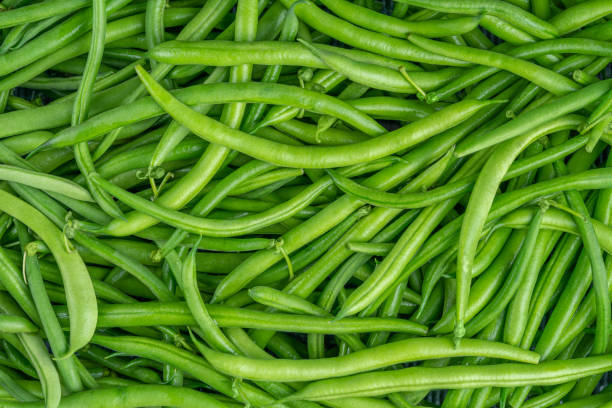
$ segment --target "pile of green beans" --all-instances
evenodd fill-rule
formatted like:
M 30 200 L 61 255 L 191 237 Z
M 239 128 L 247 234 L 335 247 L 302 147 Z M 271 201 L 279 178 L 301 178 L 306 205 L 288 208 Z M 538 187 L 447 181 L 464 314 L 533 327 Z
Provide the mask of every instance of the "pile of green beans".
M 612 0 L 0 0 L 0 407 L 357 408 L 481 408 L 612 407 L 612 331 Z

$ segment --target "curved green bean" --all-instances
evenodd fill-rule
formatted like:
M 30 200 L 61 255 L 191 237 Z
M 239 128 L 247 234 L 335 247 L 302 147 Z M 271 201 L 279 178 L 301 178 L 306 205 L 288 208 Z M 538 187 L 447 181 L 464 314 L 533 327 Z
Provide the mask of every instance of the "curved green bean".
M 338 379 L 323 380 L 311 383 L 283 401 L 306 400 L 314 401 L 348 397 L 383 395 L 392 392 L 427 390 L 434 388 L 446 388 L 457 389 L 489 386 L 508 387 L 524 385 L 556 385 L 610 370 L 612 366 L 612 355 L 546 362 L 537 365 L 505 364 L 482 366 L 456 366 L 437 368 L 415 367 L 383 372 L 359 374 Z
M 228 375 L 254 380 L 291 382 L 296 381 L 314 381 L 326 378 L 339 377 L 370 371 L 396 364 L 420 360 L 464 356 L 479 356 L 506 359 L 535 364 L 539 361 L 539 356 L 535 353 L 499 343 L 474 339 L 470 339 L 455 348 L 451 339 L 447 338 L 418 338 L 398 341 L 358 351 L 344 356 L 319 359 L 287 360 L 280 359 L 270 360 L 263 360 L 221 353 L 208 348 L 204 349 L 204 356 L 214 368 Z
M 70 320 L 70 347 L 67 354 L 70 355 L 88 344 L 95 330 L 97 318 L 97 304 L 94 289 L 88 272 L 79 254 L 75 252 L 70 252 L 66 249 L 62 232 L 56 228 L 53 224 L 36 209 L 9 193 L 0 190 L 0 209 L 21 221 L 39 236 L 50 249 L 56 260 L 60 269 L 67 298 Z

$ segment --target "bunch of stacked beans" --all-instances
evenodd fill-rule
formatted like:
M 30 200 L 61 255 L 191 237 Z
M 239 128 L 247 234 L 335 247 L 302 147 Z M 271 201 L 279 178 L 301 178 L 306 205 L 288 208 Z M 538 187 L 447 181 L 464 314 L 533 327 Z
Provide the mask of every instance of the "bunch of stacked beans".
M 612 388 L 605 389 L 612 362 L 612 78 L 612 0 L 4 0 L 0 2 L 0 407 L 363 408 L 612 407 Z

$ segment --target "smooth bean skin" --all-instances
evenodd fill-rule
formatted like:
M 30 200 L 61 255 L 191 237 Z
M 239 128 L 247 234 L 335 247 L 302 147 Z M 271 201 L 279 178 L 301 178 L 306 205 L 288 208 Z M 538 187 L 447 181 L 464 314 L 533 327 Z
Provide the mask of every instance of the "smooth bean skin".
M 296 14 L 301 21 L 313 28 L 351 46 L 362 49 L 376 49 L 379 54 L 390 57 L 408 61 L 455 66 L 461 66 L 465 64 L 457 60 L 443 57 L 427 52 L 412 45 L 408 41 L 369 31 L 355 26 L 348 22 L 330 15 L 319 8 L 311 1 L 289 0 L 281 0 L 285 7 L 294 6 Z
M 578 110 L 602 97 L 605 93 L 609 91 L 612 84 L 612 80 L 605 80 L 585 87 L 578 91 L 563 96 L 532 110 L 521 114 L 513 120 L 489 132 L 486 137 L 478 140 L 467 138 L 457 145 L 456 154 L 461 157 L 474 152 L 494 145 L 515 137 L 528 131 L 550 120 Z
M 345 0 L 323 0 L 322 4 L 340 17 L 362 27 L 378 32 L 402 38 L 404 38 L 410 33 L 414 33 L 428 37 L 443 37 L 463 34 L 471 31 L 477 27 L 481 17 L 480 16 L 470 17 L 461 17 L 456 19 L 417 21 L 409 21 L 388 16 L 349 2 Z
M 66 14 L 87 6 L 88 0 L 51 0 L 43 3 L 20 7 L 9 11 L 4 11 L 0 18 L 0 28 L 4 28 L 19 25 L 26 23 L 33 22 L 57 15 Z
M 271 104 L 283 104 L 292 102 L 301 109 L 312 110 L 318 113 L 328 114 L 340 118 L 357 129 L 371 136 L 375 136 L 384 133 L 384 128 L 364 113 L 344 102 L 330 96 L 309 90 L 280 84 L 253 83 L 225 83 L 196 85 L 176 92 L 177 97 L 184 103 L 189 105 L 194 104 L 242 102 L 263 102 Z M 132 123 L 136 121 L 147 119 L 161 115 L 163 111 L 152 98 L 143 98 L 125 107 L 121 106 L 98 115 L 78 126 L 71 127 L 60 133 L 46 143 L 46 147 L 57 147 L 66 146 L 93 139 L 118 127 Z
M 590 1 L 577 4 L 567 8 L 554 16 L 549 22 L 556 27 L 561 35 L 567 34 L 583 27 L 612 13 L 612 5 L 606 1 Z
M 0 134 L 4 136 L 17 135 L 31 130 L 50 129 L 70 123 L 74 96 L 68 96 L 51 104 L 46 105 L 33 111 L 18 111 L 8 112 L 0 116 L 1 130 Z M 88 51 L 90 39 L 85 36 L 67 47 L 38 61 L 23 69 L 0 80 L 0 87 L 11 89 L 35 77 L 60 62 L 82 54 Z M 137 85 L 136 80 L 128 80 L 120 84 L 108 89 L 100 91 L 100 99 L 94 97 L 95 101 L 92 105 L 92 112 L 101 112 L 118 105 L 118 100 L 123 99 L 133 91 Z M 136 34 L 144 30 L 144 15 L 138 15 L 110 23 L 107 27 L 107 39 L 129 33 Z M 188 9 L 171 8 L 165 13 L 167 27 L 183 23 L 193 17 L 195 9 Z
M 138 355 L 157 361 L 168 363 L 191 375 L 214 389 L 231 398 L 235 398 L 236 394 L 233 389 L 231 380 L 213 369 L 204 359 L 188 351 L 158 340 L 132 336 L 109 336 L 97 335 L 92 339 L 93 343 L 116 351 Z M 247 400 L 255 404 L 266 405 L 273 403 L 274 399 L 264 392 L 248 384 L 242 384 L 241 388 Z
M 551 229 L 570 233 L 575 235 L 579 235 L 578 228 L 570 215 L 560 210 L 550 208 L 544 215 L 542 222 L 542 228 Z M 528 207 L 519 209 L 502 218 L 497 225 L 498 227 L 525 228 L 533 214 L 534 207 Z M 593 219 L 592 221 L 595 231 L 603 250 L 608 253 L 612 253 L 612 228 Z
M 66 61 L 88 52 L 91 39 L 91 34 L 86 34 L 75 41 L 59 49 L 55 52 L 45 56 L 20 69 L 4 77 L 0 82 L 0 89 L 11 89 L 33 78 L 59 63 Z M 144 13 L 139 15 L 130 16 L 123 19 L 110 22 L 107 26 L 107 30 L 105 41 L 110 42 L 123 38 L 138 34 L 144 31 L 145 17 Z M 187 9 L 171 8 L 165 15 L 165 21 L 168 27 L 183 24 L 191 18 L 197 9 Z
M 424 326 L 404 319 L 378 318 L 348 318 L 338 321 L 331 318 L 275 313 L 211 304 L 206 306 L 210 314 L 220 327 L 231 327 L 265 329 L 280 331 L 329 334 L 360 333 L 375 331 L 405 332 L 417 335 L 425 335 L 428 329 Z M 181 302 L 142 302 L 138 305 L 101 305 L 99 314 L 98 327 L 130 327 L 148 325 L 196 325 L 195 321 L 186 304 Z M 64 306 L 56 308 L 60 321 L 65 321 L 66 315 Z
M 317 46 L 299 39 L 297 40 L 301 43 L 326 64 L 330 68 L 345 76 L 353 82 L 376 89 L 400 93 L 416 93 L 417 89 L 409 82 L 402 75 L 399 71 L 365 62 L 358 62 L 339 54 L 322 49 Z M 450 68 L 437 71 L 430 74 L 419 71 L 406 73 L 425 91 L 438 88 L 458 76 L 461 71 L 461 68 Z
M 435 389 L 454 389 L 477 388 L 489 386 L 500 387 L 511 387 L 525 385 L 556 385 L 592 375 L 609 371 L 612 367 L 612 355 L 607 354 L 601 356 L 567 360 L 548 361 L 535 365 L 518 364 L 514 363 L 478 366 L 453 366 L 438 368 L 414 367 L 391 371 L 360 374 L 337 379 L 323 380 L 311 383 L 285 400 L 306 400 L 315 401 L 347 397 L 384 395 L 393 392 L 402 392 Z
M 122 387 L 104 388 L 76 393 L 62 398 L 58 408 L 78 408 L 83 407 L 102 408 L 111 406 L 115 408 L 134 408 L 159 404 L 182 408 L 191 408 L 197 406 L 203 406 L 215 408 L 228 408 L 229 406 L 205 393 L 186 388 L 167 385 L 131 385 Z M 45 408 L 44 403 L 40 402 L 20 403 L 22 402 L 1 401 L 0 408 Z
M 70 346 L 68 356 L 88 344 L 95 330 L 97 318 L 97 306 L 95 294 L 89 273 L 80 255 L 75 252 L 68 252 L 65 246 L 62 232 L 37 210 L 28 204 L 9 193 L 0 190 L 0 206 L 3 211 L 20 220 L 35 232 L 50 249 L 58 263 L 67 297 L 70 320 Z
M 184 293 L 186 303 L 202 331 L 207 342 L 220 350 L 235 354 L 236 350 L 234 346 L 221 331 L 211 317 L 199 291 L 196 273 L 196 260 L 195 255 L 197 251 L 197 244 L 190 252 L 187 259 L 183 263 L 183 268 L 181 272 L 182 278 L 182 282 L 181 287 Z
M 432 107 L 420 101 L 407 99 L 403 99 L 391 97 L 384 97 L 363 97 L 359 99 L 346 100 L 351 105 L 375 118 L 408 121 L 413 121 L 424 118 L 435 111 Z
M 506 70 L 524 78 L 556 95 L 562 95 L 580 89 L 580 86 L 570 79 L 551 70 L 542 67 L 536 64 L 493 51 L 474 49 L 466 49 L 467 47 L 455 45 L 428 39 L 412 34 L 408 38 L 410 41 L 419 46 L 442 55 L 458 57 L 470 62 L 482 65 L 490 66 Z
M 286 167 L 319 168 L 338 167 L 371 161 L 389 155 L 420 142 L 459 123 L 486 106 L 497 102 L 493 101 L 484 102 L 468 100 L 452 105 L 425 118 L 371 140 L 346 146 L 336 146 L 322 147 L 284 145 L 255 137 L 227 127 L 190 109 L 177 100 L 152 79 L 143 69 L 137 71 L 156 100 L 177 120 L 189 128 L 196 134 L 214 143 L 224 145 L 261 160 Z
M 344 192 L 371 204 L 391 208 L 415 208 L 428 206 L 460 194 L 470 191 L 478 176 L 474 175 L 427 191 L 415 193 L 391 193 L 367 187 L 338 174 L 330 169 L 329 173 L 336 185 Z M 585 137 L 575 137 L 560 146 L 550 148 L 543 152 L 528 158 L 515 160 L 501 180 L 508 180 L 563 157 L 586 145 L 587 141 Z
M 27 319 L 23 317 L 1 314 L 0 317 L 0 332 L 7 333 L 33 333 L 38 331 L 37 327 Z
M 587 38 L 564 38 L 553 40 L 546 40 L 527 44 L 511 49 L 507 44 L 503 44 L 496 48 L 496 52 L 503 52 L 510 56 L 515 58 L 526 59 L 538 58 L 542 56 L 559 53 L 564 54 L 580 54 L 582 57 L 590 55 L 602 55 L 609 56 L 612 50 L 608 41 L 601 41 L 602 35 L 598 32 Z M 483 66 L 479 66 L 468 70 L 458 78 L 446 86 L 437 91 L 432 92 L 427 95 L 427 100 L 429 103 L 445 99 L 454 93 L 470 85 L 487 78 L 499 71 L 499 68 Z M 567 59 L 558 63 L 563 64 Z M 551 68 L 555 71 L 555 65 Z
M 359 351 L 343 356 L 320 359 L 288 360 L 279 359 L 271 360 L 262 360 L 222 353 L 206 348 L 203 355 L 215 368 L 228 375 L 241 378 L 264 381 L 279 381 L 283 382 L 302 381 L 313 381 L 325 378 L 338 377 L 374 370 L 396 364 L 428 359 L 476 355 L 485 357 L 500 358 L 535 364 L 539 361 L 539 356 L 535 353 L 498 343 L 472 339 L 468 339 L 455 349 L 451 338 L 421 338 L 398 341 Z
M 185 65 L 200 64 L 208 66 L 231 66 L 235 64 L 247 63 L 272 66 L 282 64 L 283 65 L 326 69 L 327 65 L 310 52 L 301 44 L 290 42 L 257 41 L 253 43 L 217 40 L 195 41 L 191 42 L 174 40 L 162 43 L 151 50 L 150 54 L 155 60 L 176 65 Z M 321 49 L 339 54 L 343 56 L 359 62 L 365 62 L 392 69 L 397 69 L 403 65 L 410 71 L 419 71 L 420 69 L 417 65 L 407 62 L 356 49 L 346 49 L 323 44 L 317 44 Z
M 562 116 L 516 138 L 507 141 L 495 147 L 491 155 L 485 163 L 481 172 L 477 179 L 465 212 L 459 238 L 457 261 L 457 337 L 462 337 L 461 333 L 464 324 L 463 317 L 469 292 L 471 273 L 478 243 L 497 190 L 504 175 L 519 153 L 525 149 L 528 145 L 541 136 L 558 130 L 571 129 L 579 125 L 581 117 L 574 115 Z
M 468 2 L 464 2 L 456 0 L 451 1 L 441 0 L 432 1 L 424 0 L 398 0 L 398 2 L 429 9 L 451 13 L 469 14 L 476 15 L 484 13 L 488 13 L 499 18 L 504 19 L 513 25 L 539 38 L 546 39 L 558 37 L 559 35 L 558 29 L 553 25 L 536 17 L 528 12 L 507 2 L 495 0 L 472 0 Z
M 247 216 L 232 220 L 221 220 L 202 218 L 161 207 L 146 199 L 138 196 L 120 188 L 105 180 L 97 175 L 92 174 L 92 181 L 136 210 L 155 217 L 164 222 L 188 232 L 214 237 L 229 237 L 247 234 L 282 221 L 292 216 L 307 206 L 330 186 L 329 180 L 322 180 L 310 186 L 290 200 L 261 213 Z M 117 236 L 122 236 L 121 229 L 116 228 L 117 223 L 112 223 L 95 232 Z
M 92 202 L 93 200 L 90 194 L 87 190 L 73 182 L 53 175 L 43 173 L 20 168 L 15 166 L 5 165 L 0 165 L 0 180 L 20 183 L 32 187 L 62 194 L 74 199 L 82 201 Z

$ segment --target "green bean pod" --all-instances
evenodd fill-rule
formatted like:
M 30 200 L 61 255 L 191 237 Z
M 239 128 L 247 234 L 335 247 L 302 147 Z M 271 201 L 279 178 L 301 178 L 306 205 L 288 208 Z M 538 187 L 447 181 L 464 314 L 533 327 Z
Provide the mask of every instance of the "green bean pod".
M 242 308 L 236 308 L 212 304 L 207 306 L 210 314 L 220 327 L 232 327 L 266 329 L 291 332 L 331 334 L 364 333 L 375 331 L 384 331 L 408 333 L 419 335 L 425 335 L 427 331 L 426 326 L 402 319 L 396 318 L 346 318 L 339 321 L 325 317 L 272 313 Z M 99 327 L 125 327 L 163 325 L 195 325 L 196 323 L 185 303 L 179 302 L 142 302 L 137 305 L 100 305 Z M 66 310 L 64 306 L 56 308 L 61 322 L 66 320 Z
M 422 338 L 398 341 L 355 352 L 345 356 L 320 359 L 286 360 L 262 360 L 225 354 L 206 348 L 203 356 L 218 370 L 231 376 L 255 380 L 292 382 L 293 381 L 314 381 L 326 378 L 341 377 L 374 370 L 396 364 L 419 360 L 460 356 L 479 356 L 506 359 L 535 364 L 540 360 L 537 354 L 500 343 L 472 339 L 466 340 L 465 344 L 455 348 L 451 339 L 447 338 Z
M 311 383 L 283 401 L 302 400 L 314 401 L 347 397 L 383 395 L 392 392 L 427 390 L 434 388 L 448 388 L 452 389 L 475 388 L 488 386 L 507 387 L 526 385 L 554 385 L 563 383 L 610 370 L 612 366 L 612 356 L 608 355 L 570 360 L 550 361 L 535 365 L 513 364 L 503 364 L 484 366 L 455 366 L 439 368 L 414 367 L 391 371 L 360 374 L 337 379 L 323 380 Z
M 39 236 L 51 250 L 59 265 L 67 297 L 71 325 L 70 338 L 70 347 L 67 353 L 68 356 L 88 344 L 95 330 L 97 318 L 97 306 L 94 289 L 85 265 L 77 252 L 70 252 L 66 249 L 62 232 L 55 227 L 50 221 L 34 208 L 11 194 L 0 190 L 0 206 L 3 211 L 20 220 Z

